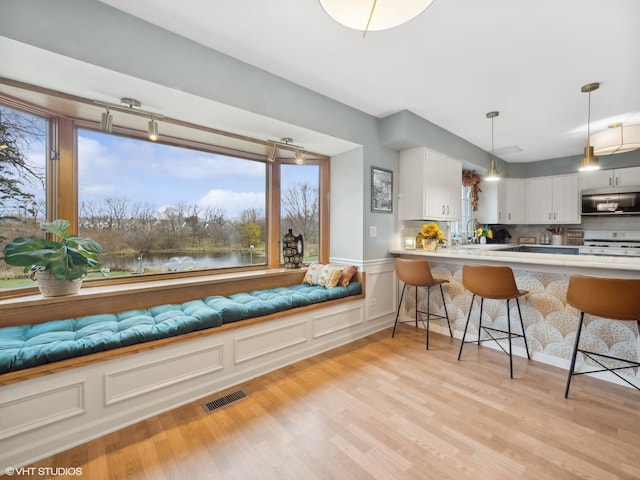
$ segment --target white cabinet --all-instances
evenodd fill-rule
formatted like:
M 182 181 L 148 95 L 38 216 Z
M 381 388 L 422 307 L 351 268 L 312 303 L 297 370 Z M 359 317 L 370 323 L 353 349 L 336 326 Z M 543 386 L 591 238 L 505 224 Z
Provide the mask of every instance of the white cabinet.
M 612 188 L 630 186 L 640 186 L 640 167 L 623 168 L 608 170 L 603 170 L 580 173 L 580 189 L 603 188 Z
M 399 159 L 399 220 L 429 220 L 458 221 L 461 217 L 462 165 L 461 161 L 423 147 L 400 151 Z
M 496 182 L 484 182 L 480 185 L 481 189 L 478 208 L 475 217 L 480 224 L 522 224 L 526 222 L 525 179 L 504 178 Z
M 526 222 L 532 224 L 575 224 L 580 223 L 579 198 L 579 180 L 577 175 L 562 175 L 558 176 L 532 178 L 526 180 Z

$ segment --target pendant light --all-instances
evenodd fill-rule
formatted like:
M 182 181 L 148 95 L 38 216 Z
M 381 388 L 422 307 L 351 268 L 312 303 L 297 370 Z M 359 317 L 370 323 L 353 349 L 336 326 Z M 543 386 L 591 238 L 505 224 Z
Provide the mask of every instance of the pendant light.
M 607 155 L 628 152 L 633 150 L 640 149 L 640 125 L 624 125 L 621 123 L 614 123 L 609 125 L 607 130 L 598 132 L 591 136 L 592 144 L 595 154 L 600 155 Z
M 411 0 L 407 1 L 389 0 L 318 0 L 322 7 L 332 19 L 343 26 L 363 32 L 363 37 L 370 31 L 384 30 L 396 27 L 413 19 L 429 7 L 433 0 Z
M 599 87 L 599 83 L 591 83 L 581 87 L 581 92 L 589 94 L 588 109 L 587 134 L 587 142 L 584 151 L 584 157 L 580 160 L 579 171 L 591 171 L 600 169 L 599 160 L 594 154 L 594 148 L 590 144 L 590 100 L 591 92 L 597 90 Z
M 491 139 L 491 161 L 490 166 L 486 173 L 485 180 L 488 181 L 496 181 L 500 179 L 499 172 L 498 172 L 495 158 L 494 153 L 494 118 L 500 115 L 498 111 L 487 112 L 486 117 L 491 119 L 491 130 L 492 134 Z

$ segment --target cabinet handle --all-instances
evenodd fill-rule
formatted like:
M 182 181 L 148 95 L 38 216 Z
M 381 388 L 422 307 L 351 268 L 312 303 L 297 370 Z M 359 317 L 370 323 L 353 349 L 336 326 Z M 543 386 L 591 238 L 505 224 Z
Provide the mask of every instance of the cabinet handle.
M 614 180 L 610 177 L 608 180 L 609 186 L 612 186 L 612 180 Z
M 550 211 L 548 214 L 548 219 L 551 220 L 552 219 L 552 215 Z
M 446 210 L 447 215 L 449 215 L 450 211 L 450 207 L 448 204 Z
M 508 216 L 508 220 L 511 220 L 511 213 L 509 213 Z
M 556 212 L 554 212 L 553 214 L 553 218 L 555 221 L 556 217 Z
M 444 216 L 445 212 L 445 205 L 442 205 L 442 213 Z
M 618 186 L 619 179 L 620 178 L 616 176 L 615 179 L 615 186 Z

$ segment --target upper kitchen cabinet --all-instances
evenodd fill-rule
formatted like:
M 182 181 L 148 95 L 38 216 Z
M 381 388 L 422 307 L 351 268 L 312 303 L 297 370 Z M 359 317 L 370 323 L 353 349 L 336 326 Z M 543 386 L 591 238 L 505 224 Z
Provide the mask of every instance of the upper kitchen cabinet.
M 399 158 L 399 220 L 426 220 L 459 221 L 461 217 L 462 162 L 443 154 L 424 147 L 420 147 L 401 151 Z
M 611 188 L 631 186 L 640 186 L 640 167 L 623 168 L 608 170 L 603 170 L 580 173 L 580 189 L 605 188 Z
M 483 182 L 481 185 L 481 191 L 478 203 L 478 209 L 475 216 L 476 220 L 482 224 L 522 224 L 526 222 L 526 201 L 524 193 L 525 189 L 525 179 L 511 178 L 504 178 L 496 182 Z
M 532 224 L 580 224 L 579 195 L 579 179 L 577 174 L 526 179 L 526 222 Z

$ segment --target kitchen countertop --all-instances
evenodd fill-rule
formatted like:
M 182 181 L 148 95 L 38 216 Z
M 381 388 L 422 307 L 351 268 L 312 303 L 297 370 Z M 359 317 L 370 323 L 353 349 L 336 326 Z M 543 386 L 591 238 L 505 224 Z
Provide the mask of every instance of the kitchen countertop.
M 431 253 L 421 250 L 390 249 L 389 253 L 396 255 L 404 255 L 425 257 L 440 261 L 473 261 L 483 263 L 505 263 L 523 268 L 548 269 L 548 267 L 560 268 L 564 270 L 585 269 L 593 270 L 592 274 L 598 270 L 623 271 L 640 273 L 640 257 L 625 257 L 590 255 L 577 255 L 557 253 L 537 253 L 509 251 L 509 247 L 516 247 L 522 245 L 504 244 L 476 244 L 463 246 L 445 247 L 440 247 Z M 578 248 L 570 245 L 530 245 L 535 247 L 566 248 Z

